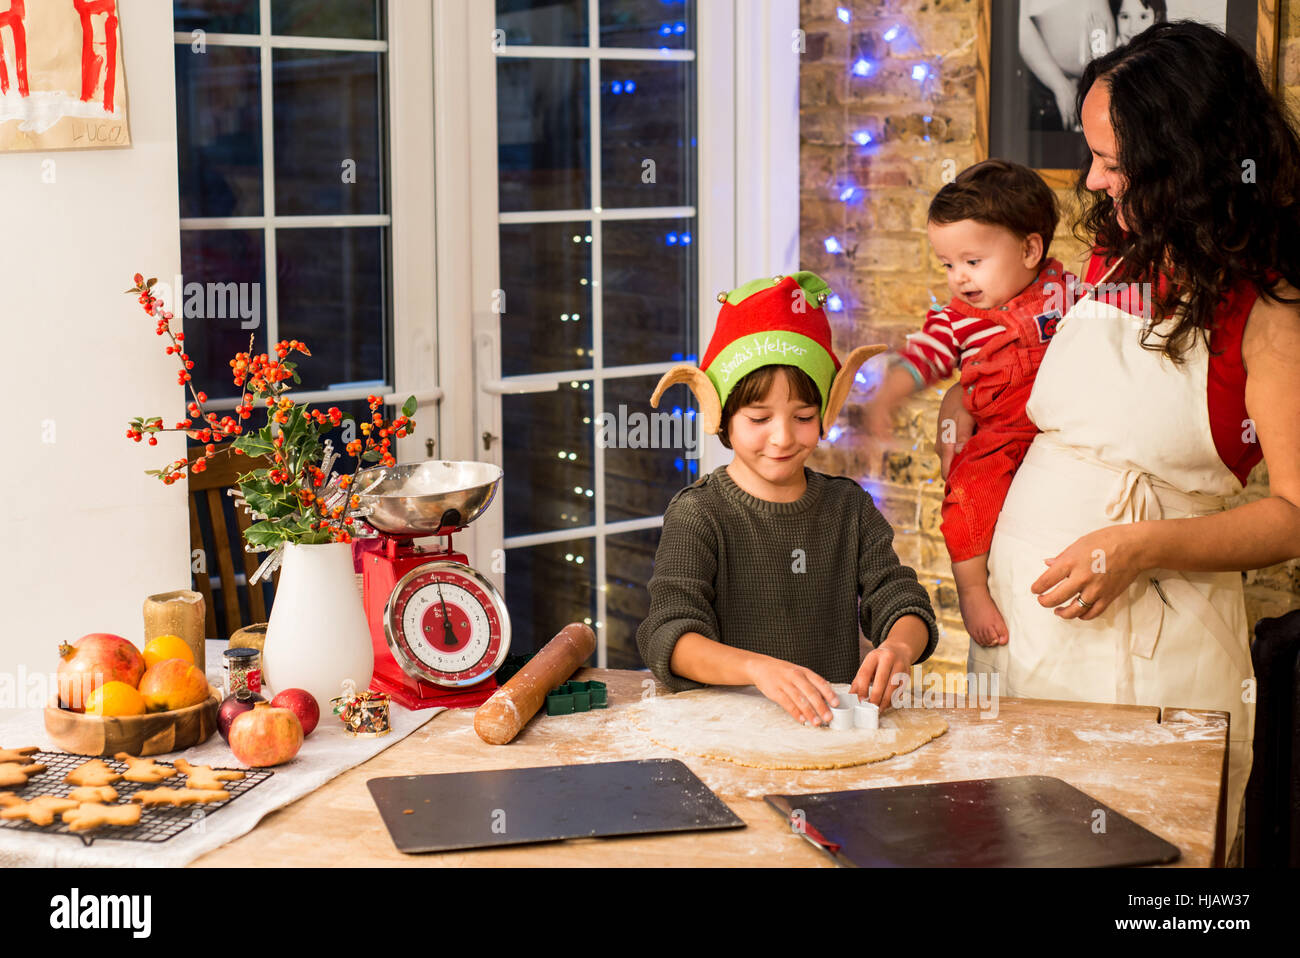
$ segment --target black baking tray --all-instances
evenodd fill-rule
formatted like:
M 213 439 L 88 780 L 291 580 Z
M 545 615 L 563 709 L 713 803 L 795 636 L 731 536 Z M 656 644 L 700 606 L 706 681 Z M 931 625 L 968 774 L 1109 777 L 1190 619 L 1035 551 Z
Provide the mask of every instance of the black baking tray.
M 644 760 L 377 778 L 366 783 L 397 849 L 407 853 L 439 852 L 581 838 L 737 828 L 745 825 L 682 761 L 668 759 Z

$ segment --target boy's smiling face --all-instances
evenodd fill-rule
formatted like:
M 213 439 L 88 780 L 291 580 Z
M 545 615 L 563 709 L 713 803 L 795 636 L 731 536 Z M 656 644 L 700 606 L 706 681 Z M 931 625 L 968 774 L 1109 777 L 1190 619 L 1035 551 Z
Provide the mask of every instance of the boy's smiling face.
M 1037 265 L 1043 253 L 1043 240 L 1036 232 L 1020 240 L 1011 230 L 967 219 L 945 224 L 930 222 L 928 228 L 929 241 L 944 269 L 950 291 L 956 298 L 978 309 L 994 309 L 1007 303 L 1027 287 L 1037 276 Z
M 782 370 L 773 380 L 766 396 L 756 403 L 740 407 L 727 424 L 727 436 L 736 455 L 733 464 L 750 483 L 738 482 L 747 491 L 760 498 L 773 498 L 781 494 L 775 491 L 802 483 L 804 462 L 820 442 L 819 406 L 802 400 L 792 394 L 785 374 Z

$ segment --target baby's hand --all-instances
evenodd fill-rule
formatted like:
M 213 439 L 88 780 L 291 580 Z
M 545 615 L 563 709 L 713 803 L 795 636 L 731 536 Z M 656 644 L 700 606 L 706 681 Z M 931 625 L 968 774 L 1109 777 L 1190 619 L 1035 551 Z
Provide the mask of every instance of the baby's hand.
M 751 676 L 754 684 L 763 695 L 779 705 L 798 721 L 814 725 L 829 724 L 832 717 L 828 706 L 838 704 L 838 697 L 827 681 L 811 670 L 780 659 L 765 656 L 752 667 Z
M 861 702 L 870 701 L 884 711 L 890 706 L 890 698 L 894 690 L 905 681 L 912 663 L 902 651 L 889 642 L 885 643 L 869 652 L 863 661 L 850 687 L 850 691 L 858 696 Z

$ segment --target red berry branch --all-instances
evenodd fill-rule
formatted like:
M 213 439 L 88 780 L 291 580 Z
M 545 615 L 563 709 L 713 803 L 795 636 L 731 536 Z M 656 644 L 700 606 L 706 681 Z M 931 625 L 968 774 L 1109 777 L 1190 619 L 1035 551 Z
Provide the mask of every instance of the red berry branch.
M 147 435 L 149 445 L 157 445 L 157 432 L 181 431 L 204 447 L 201 455 L 174 461 L 162 470 L 146 470 L 169 485 L 186 475 L 203 472 L 208 461 L 223 453 L 268 459 L 273 465 L 239 475 L 236 480 L 248 511 L 257 520 L 244 534 L 249 545 L 259 549 L 274 548 L 286 542 L 311 543 L 350 541 L 353 518 L 346 514 L 360 505 L 358 496 L 347 494 L 355 473 L 370 463 L 394 466 L 393 440 L 410 434 L 416 424 L 410 417 L 417 403 L 410 396 L 396 419 L 388 422 L 380 411 L 382 397 L 369 395 L 370 421 L 357 424 L 363 438 L 347 442 L 345 452 L 357 461 L 352 475 L 331 471 L 336 455 L 324 434 L 351 418 L 334 406 L 323 412 L 295 402 L 286 395 L 301 380 L 290 354 L 312 355 L 305 344 L 295 339 L 276 343 L 274 360 L 265 353 L 253 355 L 252 344 L 230 361 L 234 385 L 242 391 L 235 417 L 203 411 L 208 396 L 195 388 L 190 371 L 195 365 L 183 348 L 184 333 L 174 333 L 169 326 L 173 315 L 151 291 L 156 282 L 137 273 L 128 294 L 137 294 L 144 312 L 156 318 L 155 334 L 171 339 L 165 353 L 179 358 L 178 384 L 188 387 L 192 399 L 187 404 L 187 417 L 164 429 L 162 417 L 137 417 L 128 423 L 127 436 L 138 443 Z M 263 429 L 246 431 L 240 423 L 250 419 L 257 404 L 265 407 L 268 416 Z

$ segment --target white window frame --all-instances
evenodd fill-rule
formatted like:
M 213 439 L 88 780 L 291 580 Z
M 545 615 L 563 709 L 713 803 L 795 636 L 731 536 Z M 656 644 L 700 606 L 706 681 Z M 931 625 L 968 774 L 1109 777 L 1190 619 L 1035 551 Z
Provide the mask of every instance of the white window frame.
M 415 415 L 417 433 L 398 441 L 396 456 L 403 461 L 426 457 L 426 439 L 437 441 L 436 405 L 443 395 L 437 387 L 433 254 L 433 178 L 427 174 L 433 165 L 432 65 L 432 11 L 426 4 L 386 0 L 387 40 L 280 36 L 271 34 L 271 0 L 259 0 L 259 34 L 202 33 L 205 45 L 259 49 L 260 53 L 263 214 L 259 216 L 180 218 L 181 232 L 208 229 L 263 229 L 267 343 L 278 342 L 278 285 L 276 271 L 276 230 L 292 228 L 384 227 L 390 229 L 392 294 L 393 386 L 383 380 L 350 384 L 345 388 L 295 392 L 301 402 L 338 402 L 362 399 L 378 390 L 388 402 L 400 405 L 412 393 L 422 403 Z M 401 213 L 348 215 L 275 215 L 273 49 L 322 50 L 387 54 L 389 210 Z M 187 46 L 196 40 L 195 32 L 174 31 L 174 44 Z M 236 398 L 208 402 L 213 409 L 234 408 Z
M 500 215 L 497 202 L 496 57 L 511 53 L 494 51 L 495 5 L 491 0 L 438 0 L 433 11 L 436 216 L 439 382 L 446 394 L 464 401 L 443 403 L 439 419 L 443 458 L 501 462 L 501 441 L 484 450 L 481 434 L 502 435 L 501 394 L 483 389 L 488 382 L 531 392 L 571 379 L 592 380 L 594 409 L 602 409 L 603 378 L 662 373 L 673 362 L 603 369 L 599 295 L 593 305 L 593 366 L 597 368 L 502 378 L 500 372 L 500 323 L 491 299 L 500 286 L 498 226 L 504 222 L 591 221 L 593 237 L 604 219 L 621 218 L 617 211 L 573 211 Z M 697 207 L 633 211 L 632 216 L 696 216 L 698 355 L 704 355 L 716 318 L 716 294 L 757 276 L 791 272 L 798 264 L 799 117 L 798 106 L 798 0 L 697 0 L 696 51 L 707 51 L 697 72 Z M 491 509 L 458 537 L 455 544 L 504 591 L 506 578 L 490 569 L 496 549 L 504 556 L 503 509 Z M 694 51 L 518 47 L 521 56 L 586 56 L 593 59 L 689 60 Z M 512 547 L 658 527 L 663 517 L 659 516 L 511 538 Z M 597 666 L 606 665 L 604 550 L 598 550 L 595 572 L 597 604 Z M 711 436 L 701 446 L 700 475 L 730 460 L 731 453 Z M 598 495 L 603 495 L 604 452 L 596 443 L 593 468 Z M 592 112 L 593 149 L 599 149 L 600 113 Z M 593 282 L 600 282 L 600 257 L 592 257 Z M 597 0 L 588 0 L 593 23 L 598 16 Z M 593 69 L 589 82 L 600 83 Z

